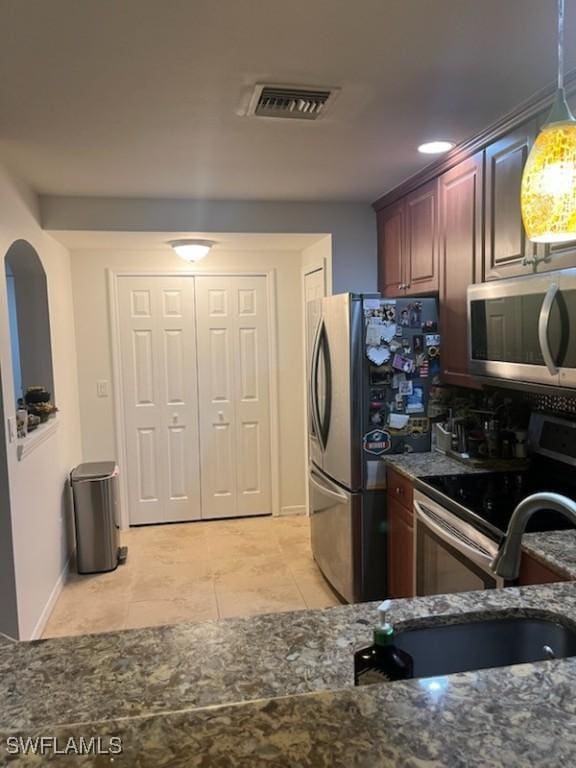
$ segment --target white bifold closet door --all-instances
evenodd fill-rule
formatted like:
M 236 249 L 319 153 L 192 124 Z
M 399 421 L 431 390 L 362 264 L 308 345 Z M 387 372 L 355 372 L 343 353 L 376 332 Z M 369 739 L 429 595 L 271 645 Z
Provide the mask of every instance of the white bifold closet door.
M 198 417 L 198 404 L 194 282 L 192 277 L 166 276 L 120 276 L 118 280 L 118 302 L 127 466 L 126 471 L 130 525 L 196 520 L 201 517 Z
M 270 514 L 272 510 L 271 491 L 269 360 L 268 341 L 268 306 L 265 276 L 195 276 L 197 318 L 199 407 L 202 485 L 202 518 L 212 518 Z

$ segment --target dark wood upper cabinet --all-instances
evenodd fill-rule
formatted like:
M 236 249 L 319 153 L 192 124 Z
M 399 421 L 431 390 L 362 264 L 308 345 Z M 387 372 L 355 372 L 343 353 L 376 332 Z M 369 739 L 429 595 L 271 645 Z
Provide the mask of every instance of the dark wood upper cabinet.
M 522 221 L 520 200 L 522 173 L 537 131 L 536 121 L 532 120 L 490 145 L 486 150 L 485 166 L 486 170 L 485 250 L 484 280 L 489 280 L 526 274 L 533 271 L 532 266 L 523 264 L 524 258 L 544 253 L 543 248 L 539 248 L 528 240 Z
M 481 152 L 458 164 L 439 178 L 440 236 L 439 252 L 440 260 L 440 329 L 444 339 L 441 352 L 443 382 L 461 386 L 478 386 L 468 372 L 467 303 L 467 289 L 470 284 L 481 281 L 482 272 L 483 183 L 483 153 Z
M 520 197 L 522 174 L 530 151 L 541 127 L 547 119 L 553 94 L 548 97 L 539 97 L 457 149 L 374 202 L 378 223 L 379 289 L 388 298 L 439 293 L 441 330 L 443 337 L 441 357 L 443 382 L 459 386 L 480 387 L 468 373 L 467 287 L 474 283 L 576 266 L 576 241 L 554 245 L 537 245 L 528 240 L 522 222 Z M 569 104 L 576 113 L 576 73 L 568 78 Z
M 418 295 L 438 291 L 438 184 L 436 179 L 418 188 L 406 197 L 406 237 L 405 260 L 405 295 Z
M 401 201 L 379 212 L 377 216 L 378 226 L 378 279 L 379 291 L 385 296 L 394 297 L 402 294 L 405 280 L 404 275 L 405 213 L 405 200 Z
M 547 254 L 550 256 L 550 261 L 539 265 L 538 272 L 560 269 L 571 267 L 576 267 L 576 240 L 564 243 L 548 246 Z
M 379 290 L 385 295 L 391 297 L 426 294 L 438 291 L 438 223 L 437 180 L 424 185 L 393 205 L 378 212 Z

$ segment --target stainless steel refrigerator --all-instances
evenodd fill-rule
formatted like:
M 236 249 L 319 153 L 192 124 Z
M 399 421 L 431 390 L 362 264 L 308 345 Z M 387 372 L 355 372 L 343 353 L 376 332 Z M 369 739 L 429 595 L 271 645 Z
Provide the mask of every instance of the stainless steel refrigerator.
M 317 564 L 334 589 L 348 602 L 380 599 L 386 595 L 386 474 L 385 455 L 430 450 L 430 422 L 427 416 L 430 387 L 438 380 L 440 340 L 437 324 L 437 302 L 432 298 L 385 299 L 377 295 L 342 294 L 322 299 L 322 308 L 309 365 L 309 495 L 312 549 Z

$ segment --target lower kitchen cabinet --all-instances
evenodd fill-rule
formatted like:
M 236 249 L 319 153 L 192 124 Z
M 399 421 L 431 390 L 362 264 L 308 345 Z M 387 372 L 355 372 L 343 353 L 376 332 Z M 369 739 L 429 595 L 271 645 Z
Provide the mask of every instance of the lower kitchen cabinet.
M 566 576 L 545 565 L 525 552 L 523 552 L 521 561 L 519 577 L 519 585 L 524 586 L 569 581 Z
M 388 517 L 388 595 L 393 598 L 415 597 L 414 570 L 414 522 L 412 506 L 412 485 L 410 481 L 390 469 L 388 475 L 387 513 Z
M 389 596 L 393 598 L 403 598 L 415 596 L 414 577 L 414 525 L 410 515 L 404 507 L 394 500 L 388 503 L 388 518 L 389 522 L 388 535 L 388 576 L 389 580 L 388 589 Z

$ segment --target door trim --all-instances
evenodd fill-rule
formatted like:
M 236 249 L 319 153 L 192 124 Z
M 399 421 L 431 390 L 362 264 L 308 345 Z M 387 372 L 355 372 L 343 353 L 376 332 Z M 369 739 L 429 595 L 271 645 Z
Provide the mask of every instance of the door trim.
M 123 472 L 127 464 L 127 458 L 125 434 L 125 411 L 123 401 L 124 390 L 122 377 L 120 331 L 120 319 L 118 281 L 124 277 L 232 277 L 265 277 L 266 284 L 269 368 L 271 476 L 271 488 L 272 516 L 281 515 L 280 500 L 279 432 L 279 414 L 277 344 L 277 292 L 276 269 L 256 271 L 228 270 L 201 271 L 185 270 L 120 270 L 107 268 L 109 336 L 111 347 L 111 374 L 115 436 L 115 445 L 118 463 L 122 469 L 119 476 L 121 506 L 120 525 L 121 530 L 127 530 L 130 526 L 127 483 Z

